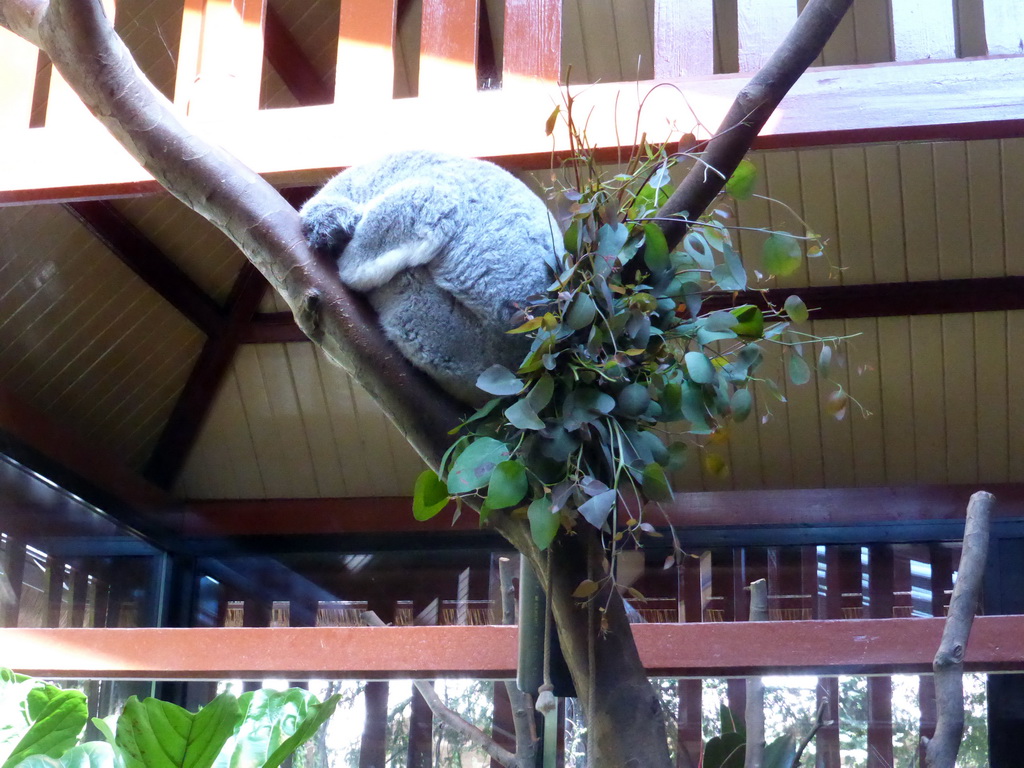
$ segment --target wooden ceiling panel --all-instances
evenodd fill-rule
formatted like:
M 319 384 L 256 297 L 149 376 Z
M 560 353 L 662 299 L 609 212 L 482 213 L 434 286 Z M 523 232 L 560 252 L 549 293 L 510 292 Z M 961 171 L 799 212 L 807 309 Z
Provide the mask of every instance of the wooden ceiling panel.
M 0 212 L 0 263 L 11 280 L 0 298 L 0 382 L 35 406 L 66 422 L 88 439 L 95 439 L 129 464 L 139 465 L 151 445 L 152 434 L 167 416 L 167 401 L 176 395 L 202 338 L 196 329 L 115 258 L 59 206 L 28 206 Z
M 158 195 L 114 200 L 110 201 L 124 217 L 140 230 L 157 249 L 170 259 L 205 293 L 222 305 L 227 298 L 244 259 L 237 247 L 216 228 L 170 195 Z
M 180 0 L 118 0 L 115 26 L 140 68 L 157 88 L 169 98 L 173 98 L 182 18 L 182 5 Z

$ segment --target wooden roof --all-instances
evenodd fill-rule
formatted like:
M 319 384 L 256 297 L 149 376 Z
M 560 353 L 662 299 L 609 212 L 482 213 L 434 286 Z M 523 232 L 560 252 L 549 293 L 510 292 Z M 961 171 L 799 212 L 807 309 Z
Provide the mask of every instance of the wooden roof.
M 859 0 L 820 59 L 769 124 L 755 159 L 762 173 L 758 191 L 793 208 L 753 199 L 736 211 L 741 226 L 797 227 L 799 215 L 827 238 L 828 255 L 778 283 L 822 308 L 812 332 L 849 336 L 837 378 L 862 405 L 837 422 L 822 410 L 830 385 L 784 386 L 787 405 L 759 398 L 756 415 L 707 450 L 726 459 L 727 473 L 714 473 L 697 457 L 678 476 L 679 487 L 693 491 L 1024 483 L 1024 408 L 1013 351 L 1024 345 L 1024 67 L 1024 12 L 1015 0 L 992 0 L 945 9 L 912 0 Z M 364 392 L 299 336 L 275 299 L 224 235 L 157 188 L 68 97 L 31 50 L 2 34 L 0 66 L 15 74 L 0 90 L 0 127 L 8 147 L 0 169 L 0 395 L 0 429 L 46 454 L 60 451 L 11 415 L 23 408 L 115 465 L 165 487 L 179 500 L 391 497 L 408 495 L 421 463 Z M 272 0 L 256 27 L 201 25 L 192 0 L 121 1 L 116 24 L 145 72 L 205 129 L 301 201 L 325 175 L 382 146 L 436 146 L 494 158 L 525 175 L 544 172 L 552 145 L 542 126 L 560 91 L 543 73 L 570 71 L 583 105 L 594 105 L 593 139 L 608 146 L 630 143 L 638 99 L 664 81 L 644 109 L 642 124 L 654 136 L 695 128 L 687 103 L 709 129 L 804 4 L 789 0 L 730 5 L 701 0 L 686 5 L 647 0 L 641 14 L 632 0 L 531 0 L 534 24 L 560 27 L 559 49 L 533 62 L 526 54 L 539 45 L 510 36 L 523 22 L 490 0 L 468 26 L 455 1 L 353 2 Z M 380 7 L 394 13 L 396 34 L 390 53 L 359 44 L 380 35 Z M 204 36 L 237 35 L 232 61 L 214 55 Z M 71 467 L 116 492 L 118 473 L 87 468 Z M 392 64 L 383 71 L 354 69 L 363 53 Z M 449 37 L 477 63 L 439 55 Z M 218 110 L 225 91 L 235 100 Z

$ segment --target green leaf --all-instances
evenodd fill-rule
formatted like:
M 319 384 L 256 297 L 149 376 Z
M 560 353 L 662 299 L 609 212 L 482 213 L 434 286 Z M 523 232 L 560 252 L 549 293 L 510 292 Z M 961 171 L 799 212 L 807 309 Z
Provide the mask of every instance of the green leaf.
M 540 413 L 549 403 L 553 395 L 555 386 L 554 381 L 551 376 L 547 374 L 543 374 L 536 382 L 527 396 L 526 400 L 535 413 Z
M 602 529 L 615 505 L 616 497 L 616 491 L 612 489 L 596 495 L 587 501 L 579 507 L 580 514 L 593 526 L 598 529 Z
M 533 501 L 528 508 L 528 518 L 530 525 L 531 535 L 538 548 L 543 551 L 549 546 L 557 534 L 560 527 L 561 515 L 553 511 L 553 504 L 550 496 L 545 496 Z
M 685 353 L 684 360 L 688 374 L 693 381 L 699 384 L 709 384 L 714 382 L 715 378 L 715 370 L 713 365 L 707 357 L 702 353 L 695 351 Z
M 1 768 L 9 768 L 34 755 L 43 755 L 58 758 L 77 743 L 78 738 L 88 721 L 87 699 L 80 690 L 62 690 L 46 684 L 40 685 L 26 679 L 20 682 L 30 682 L 32 687 L 23 690 L 31 724 L 16 743 Z
M 762 311 L 754 305 L 744 305 L 733 309 L 730 312 L 737 318 L 738 322 L 732 329 L 738 336 L 750 339 L 759 339 L 763 337 L 764 331 L 764 320 Z
M 694 230 L 690 230 L 684 237 L 682 241 L 684 252 L 692 258 L 698 265 L 702 269 L 710 271 L 714 266 L 714 257 L 704 235 Z
M 831 347 L 826 344 L 823 345 L 818 357 L 817 366 L 819 373 L 824 379 L 829 377 L 833 352 Z
M 134 696 L 130 697 L 117 724 L 116 742 L 123 756 L 125 768 L 210 768 L 242 719 L 238 699 L 227 693 L 220 695 L 195 714 L 173 704 L 149 697 L 141 702 Z
M 668 244 L 662 231 L 658 225 L 652 222 L 647 222 L 643 227 L 645 236 L 644 259 L 647 266 L 653 274 L 663 273 L 671 267 Z
M 529 399 L 527 398 L 518 401 L 505 410 L 504 414 L 509 423 L 518 429 L 531 430 L 540 430 L 544 428 L 545 424 L 536 414 Z
M 750 161 L 743 158 L 725 185 L 726 193 L 739 200 L 747 199 L 752 195 L 757 178 L 757 167 Z
M 667 502 L 673 499 L 672 489 L 662 466 L 656 463 L 650 463 L 644 467 L 642 478 L 642 485 L 644 493 L 650 500 Z
M 448 503 L 450 499 L 446 486 L 433 470 L 427 469 L 418 476 L 414 486 L 413 507 L 414 518 L 418 521 L 426 521 L 437 515 Z
M 481 373 L 476 382 L 478 388 L 490 394 L 501 396 L 517 394 L 523 390 L 524 386 L 523 382 L 519 379 L 513 373 L 503 366 L 496 363 Z
M 261 689 L 238 698 L 244 715 L 232 738 L 222 750 L 217 760 L 217 768 L 276 768 L 315 734 L 322 724 L 333 714 L 340 697 L 336 695 L 321 703 L 309 692 L 295 688 L 282 691 Z
M 762 768 L 792 768 L 796 755 L 796 737 L 792 734 L 786 734 L 776 739 L 766 746 L 763 755 Z
M 577 587 L 572 594 L 572 597 L 579 599 L 585 599 L 591 596 L 597 592 L 600 586 L 597 582 L 590 579 L 584 579 Z
M 490 478 L 486 500 L 486 504 L 492 509 L 500 509 L 513 506 L 520 502 L 526 494 L 528 487 L 525 469 L 519 461 L 509 460 L 497 464 Z
M 807 320 L 809 314 L 805 304 L 797 295 L 791 295 L 784 301 L 784 308 L 789 318 L 795 323 L 801 323 Z
M 602 225 L 598 231 L 598 247 L 595 257 L 595 267 L 599 274 L 607 275 L 618 260 L 621 252 L 628 238 L 629 231 L 627 227 L 620 223 Z
M 510 452 L 506 445 L 497 439 L 483 437 L 474 440 L 456 459 L 448 477 L 447 484 L 449 493 L 456 494 L 465 493 L 484 487 L 489 482 L 491 473 L 496 465 L 509 457 Z
M 702 768 L 743 768 L 745 756 L 745 738 L 742 734 L 735 732 L 726 732 L 719 736 L 714 737 L 706 743 L 701 764 Z
M 88 742 L 74 747 L 65 752 L 57 759 L 43 755 L 33 755 L 20 762 L 16 768 L 116 768 L 116 757 L 113 746 L 105 742 Z
M 749 415 L 752 409 L 753 401 L 751 392 L 747 389 L 736 389 L 730 399 L 730 407 L 733 419 L 737 422 L 743 422 Z
M 801 264 L 802 254 L 799 242 L 793 236 L 783 233 L 774 233 L 766 239 L 763 248 L 764 267 L 769 273 L 778 276 L 786 276 L 792 274 Z
M 557 119 L 560 113 L 560 105 L 555 107 L 552 113 L 550 114 L 545 123 L 545 136 L 551 136 L 555 127 Z
M 588 293 L 582 291 L 574 296 L 570 303 L 566 313 L 565 320 L 566 324 L 571 328 L 575 330 L 579 330 L 592 324 L 596 314 L 596 304 Z
M 791 354 L 789 358 L 788 367 L 789 377 L 793 384 L 802 385 L 808 382 L 811 377 L 811 372 L 809 367 L 805 360 L 799 355 L 795 354 Z

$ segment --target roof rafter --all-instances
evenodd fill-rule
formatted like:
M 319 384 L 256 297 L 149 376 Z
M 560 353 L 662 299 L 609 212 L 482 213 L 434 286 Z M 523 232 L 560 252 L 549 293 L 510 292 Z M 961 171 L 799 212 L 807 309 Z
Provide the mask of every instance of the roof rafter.
M 301 105 L 330 104 L 334 99 L 334 90 L 323 79 L 276 10 L 268 2 L 264 22 L 264 30 L 265 42 L 264 53 L 267 60 L 277 73 L 289 91 Z

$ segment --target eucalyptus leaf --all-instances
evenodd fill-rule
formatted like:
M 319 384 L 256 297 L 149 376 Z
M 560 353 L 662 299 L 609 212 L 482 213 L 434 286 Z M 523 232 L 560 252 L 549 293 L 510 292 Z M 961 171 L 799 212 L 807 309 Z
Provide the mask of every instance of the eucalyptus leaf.
M 742 159 L 724 186 L 726 193 L 739 200 L 748 199 L 753 193 L 757 177 L 757 168 L 750 160 Z
M 797 295 L 791 295 L 784 301 L 784 309 L 790 319 L 795 323 L 802 323 L 808 319 L 808 310 L 804 302 Z
M 448 476 L 447 483 L 448 491 L 453 494 L 465 493 L 484 487 L 489 482 L 491 473 L 496 465 L 509 458 L 509 448 L 503 443 L 495 439 L 485 437 L 474 439 L 455 461 Z
M 684 360 L 688 374 L 693 381 L 699 384 L 709 384 L 715 382 L 715 370 L 713 364 L 703 353 L 695 351 L 685 353 Z
M 684 252 L 693 259 L 701 269 L 709 271 L 713 268 L 715 264 L 713 255 L 711 249 L 703 235 L 695 230 L 691 230 L 684 237 L 682 243 Z
M 733 419 L 737 422 L 742 422 L 748 417 L 751 412 L 753 404 L 753 398 L 749 389 L 736 389 L 730 399 L 730 408 Z
M 550 402 L 554 392 L 555 386 L 553 378 L 547 374 L 543 374 L 537 380 L 527 396 L 527 401 L 534 412 L 539 414 Z
M 504 414 L 509 423 L 518 429 L 531 430 L 539 430 L 544 428 L 545 424 L 537 415 L 529 399 L 521 399 L 505 410 Z
M 427 469 L 418 476 L 414 486 L 413 505 L 413 516 L 418 521 L 425 521 L 431 519 L 443 510 L 450 500 L 446 485 L 433 470 Z
M 616 490 L 609 490 L 591 498 L 579 507 L 580 514 L 593 526 L 598 529 L 603 528 L 615 504 L 616 498 Z
M 531 535 L 534 542 L 541 551 L 545 550 L 552 542 L 557 534 L 560 527 L 561 517 L 559 513 L 553 509 L 552 500 L 548 495 L 535 500 L 530 504 L 527 514 L 530 525 Z
M 762 311 L 756 305 L 744 305 L 731 310 L 731 314 L 736 317 L 737 323 L 732 329 L 738 336 L 750 339 L 758 339 L 763 337 L 764 331 L 764 320 Z
M 673 499 L 672 488 L 661 464 L 651 462 L 643 469 L 642 484 L 645 495 L 653 501 L 669 502 Z
M 579 330 L 592 324 L 596 315 L 596 304 L 589 294 L 585 292 L 581 292 L 576 294 L 570 303 L 566 313 L 565 320 L 566 324 L 571 328 L 575 330 Z
M 795 354 L 791 354 L 788 363 L 788 371 L 789 377 L 793 384 L 802 385 L 808 382 L 811 377 L 811 371 L 806 361 L 799 355 Z
M 664 234 L 659 226 L 652 222 L 644 224 L 645 243 L 644 248 L 644 260 L 649 270 L 655 275 L 671 269 L 668 245 Z
M 503 365 L 495 364 L 481 373 L 476 382 L 478 388 L 490 394 L 500 396 L 513 395 L 523 391 L 524 383 Z
M 763 248 L 763 255 L 764 267 L 771 274 L 779 276 L 786 276 L 792 274 L 801 264 L 802 254 L 799 242 L 796 238 L 785 233 L 774 233 L 766 239 Z
M 832 348 L 825 343 L 822 347 L 818 357 L 817 366 L 819 374 L 824 378 L 828 378 L 830 374 L 832 357 L 833 355 Z
M 519 461 L 513 460 L 500 462 L 494 469 L 489 480 L 486 504 L 493 509 L 500 509 L 517 505 L 524 497 L 528 489 L 528 484 L 525 469 Z

